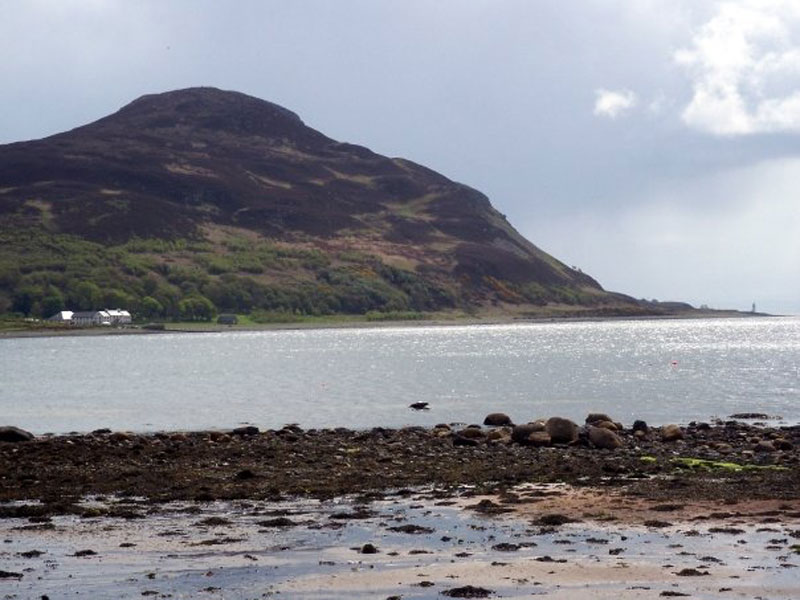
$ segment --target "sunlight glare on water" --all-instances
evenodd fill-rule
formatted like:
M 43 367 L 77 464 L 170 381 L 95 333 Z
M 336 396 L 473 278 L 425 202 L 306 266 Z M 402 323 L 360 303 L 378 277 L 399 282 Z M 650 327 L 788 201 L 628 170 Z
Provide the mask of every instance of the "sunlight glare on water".
M 611 321 L 469 326 L 296 330 L 124 336 L 0 339 L 3 390 L 0 405 L 5 422 L 38 432 L 88 431 L 102 427 L 140 431 L 231 427 L 247 422 L 269 429 L 293 422 L 306 427 L 432 425 L 439 422 L 480 422 L 488 412 L 503 411 L 519 422 L 557 414 L 582 421 L 588 411 L 603 411 L 624 422 L 641 419 L 657 423 L 704 420 L 737 412 L 762 412 L 800 423 L 800 318 L 765 318 L 757 319 Z M 415 413 L 407 405 L 419 401 L 429 402 L 432 410 Z

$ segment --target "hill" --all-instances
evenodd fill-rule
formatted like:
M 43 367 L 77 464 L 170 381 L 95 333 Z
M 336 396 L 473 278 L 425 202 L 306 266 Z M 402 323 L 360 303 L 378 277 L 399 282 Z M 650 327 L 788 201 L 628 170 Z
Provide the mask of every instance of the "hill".
M 45 139 L 0 145 L 0 311 L 45 317 L 65 307 L 85 310 L 108 306 L 131 308 L 141 318 L 204 319 L 218 310 L 263 314 L 347 314 L 446 311 L 572 314 L 590 312 L 635 314 L 649 311 L 631 298 L 605 291 L 595 280 L 548 255 L 520 235 L 481 193 L 408 160 L 381 156 L 361 146 L 338 142 L 306 126 L 294 112 L 257 98 L 212 88 L 194 88 L 141 97 L 109 117 Z

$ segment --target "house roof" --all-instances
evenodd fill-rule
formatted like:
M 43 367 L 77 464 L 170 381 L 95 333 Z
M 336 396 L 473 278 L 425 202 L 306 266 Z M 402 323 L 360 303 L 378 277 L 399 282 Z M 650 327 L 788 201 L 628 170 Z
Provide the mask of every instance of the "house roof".
M 60 311 L 50 317 L 49 316 L 49 320 L 70 320 L 73 316 L 73 311 Z

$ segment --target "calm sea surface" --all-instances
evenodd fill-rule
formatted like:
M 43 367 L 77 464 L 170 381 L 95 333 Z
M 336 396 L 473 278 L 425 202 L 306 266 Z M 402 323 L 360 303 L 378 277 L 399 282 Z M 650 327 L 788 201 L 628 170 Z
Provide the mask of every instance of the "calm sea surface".
M 703 420 L 745 411 L 780 415 L 788 423 L 800 423 L 800 318 L 588 322 L 576 323 L 240 332 L 198 334 L 0 339 L 0 424 L 13 424 L 38 433 L 94 430 L 103 427 L 139 431 L 222 428 L 251 423 L 267 429 L 298 422 L 303 427 L 432 425 L 441 422 L 480 422 L 488 412 L 503 411 L 520 423 L 541 416 L 561 415 L 582 421 L 588 411 L 603 411 L 628 424 L 637 417 L 655 423 Z M 431 410 L 414 413 L 407 406 L 416 401 L 429 401 Z

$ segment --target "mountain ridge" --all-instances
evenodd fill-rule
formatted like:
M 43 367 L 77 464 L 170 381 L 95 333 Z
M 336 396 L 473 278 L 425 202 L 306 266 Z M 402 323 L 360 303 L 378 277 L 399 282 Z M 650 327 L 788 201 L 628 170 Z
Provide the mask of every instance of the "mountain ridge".
M 555 305 L 569 313 L 589 308 L 637 315 L 645 310 L 630 297 L 605 291 L 594 279 L 547 254 L 517 232 L 482 193 L 406 159 L 384 157 L 360 145 L 336 141 L 305 125 L 296 112 L 242 93 L 208 88 L 192 88 L 143 96 L 97 121 L 41 139 L 0 146 L 0 234 L 8 245 L 0 262 L 0 312 L 44 313 L 43 300 L 49 297 L 47 308 L 70 303 L 86 309 L 94 304 L 75 289 L 83 282 L 111 291 L 136 309 L 146 298 L 155 299 L 161 310 L 141 311 L 153 317 L 178 318 L 180 301 L 198 297 L 209 300 L 216 311 L 274 310 L 321 314 L 400 310 L 423 311 L 498 308 L 517 312 Z M 108 266 L 81 265 L 69 256 L 69 244 L 104 255 Z M 29 232 L 32 252 L 26 259 L 26 243 L 17 233 Z M 232 289 L 250 299 L 229 297 Z M 302 297 L 316 297 L 307 307 Z

